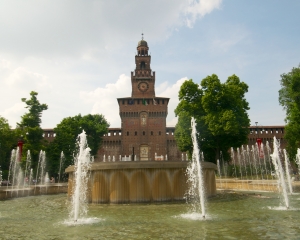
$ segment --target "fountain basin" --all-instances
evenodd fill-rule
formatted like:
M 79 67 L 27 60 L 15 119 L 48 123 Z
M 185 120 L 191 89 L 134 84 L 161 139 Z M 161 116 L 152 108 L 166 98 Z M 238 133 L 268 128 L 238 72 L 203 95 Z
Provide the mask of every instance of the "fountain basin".
M 89 202 L 96 203 L 118 203 L 155 202 L 178 201 L 182 201 L 187 190 L 187 178 L 185 174 L 188 162 L 160 162 L 150 161 L 148 162 L 96 162 L 91 165 L 89 182 L 88 183 L 88 196 Z M 206 191 L 206 196 L 212 196 L 216 194 L 216 189 L 215 172 L 218 168 L 215 164 L 208 162 L 201 162 L 204 176 L 204 184 Z M 74 166 L 70 166 L 65 171 L 69 174 L 68 191 L 68 196 L 71 197 L 73 189 Z
M 11 186 L 4 186 L 0 187 L 0 200 L 3 200 L 13 198 L 24 197 L 36 195 L 44 195 L 53 194 L 66 193 L 68 188 L 67 184 L 65 183 L 58 183 L 56 184 L 32 185 L 22 188 L 18 188 Z

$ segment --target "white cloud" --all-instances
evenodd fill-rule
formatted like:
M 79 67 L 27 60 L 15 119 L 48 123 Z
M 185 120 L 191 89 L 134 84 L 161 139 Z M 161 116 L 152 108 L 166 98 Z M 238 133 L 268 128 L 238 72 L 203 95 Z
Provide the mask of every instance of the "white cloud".
M 177 106 L 179 102 L 178 97 L 179 90 L 184 81 L 188 80 L 187 76 L 176 81 L 176 83 L 172 84 L 168 83 L 170 82 L 165 82 L 159 85 L 156 91 L 157 92 L 156 96 L 166 97 L 170 98 L 169 104 L 168 105 L 168 109 L 167 126 L 175 126 L 177 122 L 177 117 L 175 117 L 175 115 L 174 111 Z
M 29 97 L 29 92 L 34 91 L 40 92 L 43 91 L 49 93 L 52 87 L 49 78 L 45 75 L 35 72 L 30 71 L 26 68 L 22 66 L 15 67 L 11 62 L 3 58 L 0 62 L 0 80 L 1 82 L 0 95 L 2 99 L 0 106 L 0 115 L 8 120 L 10 125 L 15 128 L 15 122 L 20 122 L 20 117 L 26 112 L 25 105 L 20 99 L 24 97 Z
M 86 103 L 92 103 L 91 114 L 103 114 L 111 125 L 111 127 L 120 127 L 119 107 L 116 98 L 125 97 L 131 96 L 131 86 L 130 77 L 122 74 L 116 82 L 111 84 L 106 84 L 104 88 L 100 87 L 92 91 L 80 91 L 80 98 Z
M 173 31 L 177 31 L 180 26 L 186 25 L 192 27 L 196 20 L 201 17 L 220 7 L 222 0 L 152 0 L 150 5 L 148 1 L 138 1 L 133 0 L 121 1 L 114 0 L 106 1 L 86 1 L 82 0 L 72 1 L 58 1 L 44 0 L 43 4 L 39 4 L 34 0 L 29 0 L 25 2 L 4 1 L 0 3 L 0 32 L 4 37 L 0 38 L 0 51 L 4 53 L 14 53 L 20 55 L 30 55 L 49 56 L 53 57 L 70 55 L 76 57 L 87 50 L 94 49 L 107 49 L 117 51 L 133 39 L 140 37 L 140 33 L 144 30 L 146 39 L 153 42 L 162 41 L 170 37 Z
M 48 77 L 44 75 L 34 72 L 29 71 L 25 68 L 23 67 L 19 67 L 14 70 L 11 73 L 5 80 L 6 84 L 10 87 L 14 88 L 15 89 L 19 88 L 20 89 L 29 91 L 33 89 L 37 89 L 38 90 L 44 88 L 48 88 L 52 86 L 48 83 Z
M 25 103 L 21 102 L 17 103 L 10 107 L 5 109 L 3 112 L 0 112 L 0 116 L 4 117 L 5 119 L 9 119 L 9 123 L 12 128 L 15 128 L 17 122 L 20 122 L 20 116 L 24 114 L 26 110 L 25 109 Z
M 215 9 L 219 9 L 221 5 L 222 1 L 223 0 L 189 0 L 187 5 L 185 7 L 184 11 L 186 15 L 186 25 L 189 27 L 193 27 L 194 24 L 196 20 L 200 17 L 202 17 L 211 12 Z
M 5 59 L 1 59 L 0 62 L 0 69 L 10 69 L 11 65 L 11 62 Z

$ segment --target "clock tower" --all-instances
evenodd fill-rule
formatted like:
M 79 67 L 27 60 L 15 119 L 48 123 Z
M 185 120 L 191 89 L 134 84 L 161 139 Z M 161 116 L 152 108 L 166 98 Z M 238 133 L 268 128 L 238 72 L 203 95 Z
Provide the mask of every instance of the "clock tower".
M 121 136 L 121 148 L 120 152 L 123 160 L 140 161 L 154 161 L 167 160 L 166 118 L 168 113 L 168 106 L 169 98 L 159 97 L 155 97 L 155 73 L 151 69 L 151 57 L 149 54 L 149 48 L 147 43 L 142 37 L 137 46 L 137 52 L 135 58 L 136 69 L 131 74 L 131 80 L 132 90 L 131 97 L 118 98 L 119 112 L 121 119 L 121 127 L 122 131 Z
M 143 38 L 138 43 L 137 49 L 137 53 L 135 57 L 135 61 L 136 67 L 133 73 L 132 71 L 131 73 L 132 93 L 132 97 L 152 98 L 155 97 L 155 72 L 152 72 L 150 64 L 151 64 L 151 57 L 148 52 L 149 48 L 147 43 Z

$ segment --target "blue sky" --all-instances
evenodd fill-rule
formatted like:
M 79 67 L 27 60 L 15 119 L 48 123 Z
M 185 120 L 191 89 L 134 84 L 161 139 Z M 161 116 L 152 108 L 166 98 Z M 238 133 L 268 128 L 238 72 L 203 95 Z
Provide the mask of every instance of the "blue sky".
M 300 1 L 278 1 L 208 0 L 194 1 L 190 0 L 116 1 L 85 1 L 81 0 L 49 1 L 0 1 L 0 94 L 1 98 L 0 115 L 7 119 L 13 128 L 26 110 L 20 98 L 28 98 L 31 90 L 37 91 L 40 102 L 48 104 L 49 109 L 42 114 L 42 128 L 53 128 L 65 117 L 91 113 L 102 113 L 113 127 L 120 127 L 120 119 L 118 113 L 117 97 L 131 96 L 130 73 L 135 67 L 134 59 L 137 43 L 141 38 L 142 31 L 149 46 L 152 58 L 151 67 L 156 73 L 156 96 L 171 97 L 167 126 L 175 126 L 176 120 L 173 111 L 178 103 L 177 94 L 184 79 L 192 79 L 199 84 L 204 77 L 216 73 L 223 83 L 229 75 L 235 74 L 250 87 L 246 97 L 250 106 L 249 115 L 252 125 L 284 125 L 285 114 L 278 102 L 278 95 L 280 75 L 287 72 L 300 64 L 300 26 Z

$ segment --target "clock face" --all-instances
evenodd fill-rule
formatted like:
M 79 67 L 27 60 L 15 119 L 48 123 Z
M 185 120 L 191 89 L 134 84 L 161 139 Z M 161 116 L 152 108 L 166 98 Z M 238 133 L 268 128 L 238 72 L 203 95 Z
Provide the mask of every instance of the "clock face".
M 147 91 L 149 87 L 148 83 L 144 82 L 140 82 L 138 85 L 138 89 L 143 92 Z

